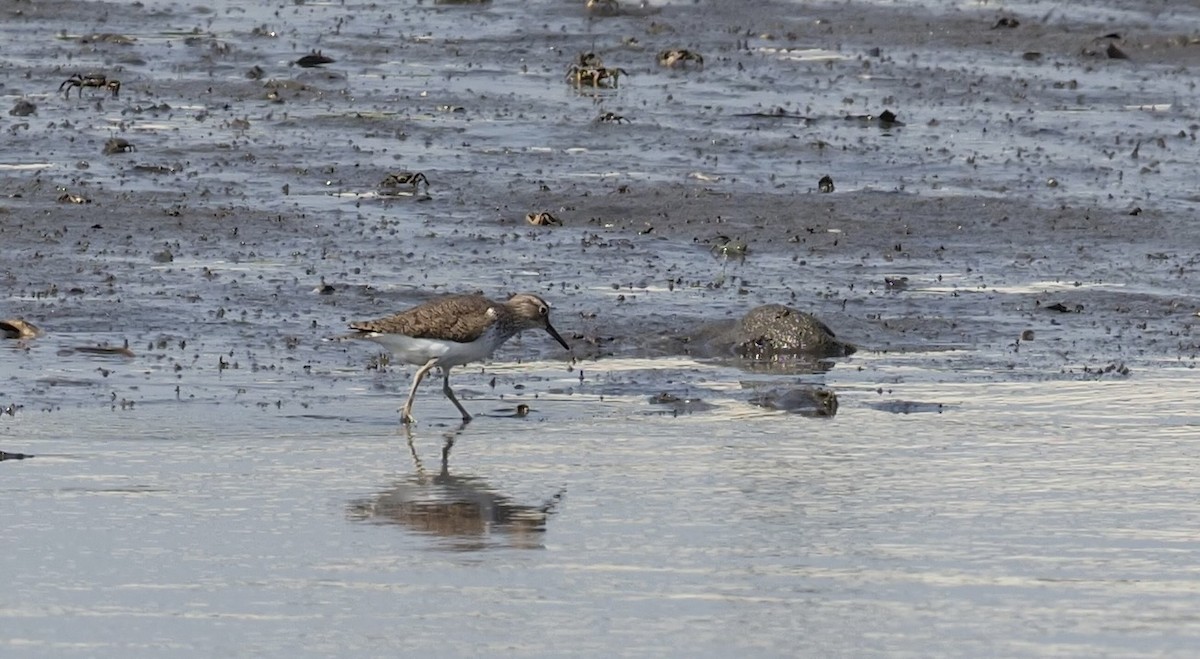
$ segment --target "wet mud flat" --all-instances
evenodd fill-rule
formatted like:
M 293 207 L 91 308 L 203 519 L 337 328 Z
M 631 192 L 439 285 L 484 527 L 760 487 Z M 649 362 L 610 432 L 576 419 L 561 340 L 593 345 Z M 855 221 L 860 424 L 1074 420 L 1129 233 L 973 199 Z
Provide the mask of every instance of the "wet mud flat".
M 1195 512 L 1196 334 L 1195 110 L 1190 82 L 1200 46 L 1196 9 L 1095 2 L 1087 11 L 1035 3 L 965 8 L 957 4 L 657 3 L 602 16 L 557 0 L 531 3 L 270 6 L 11 2 L 0 5 L 7 58 L 0 71 L 0 291 L 0 318 L 27 319 L 42 335 L 0 341 L 0 447 L 4 482 L 12 596 L 0 602 L 10 650 L 160 656 L 165 650 L 289 653 L 346 647 L 368 654 L 411 648 L 466 654 L 485 646 L 515 654 L 703 651 L 790 654 L 801 636 L 820 654 L 995 650 L 1013 654 L 1110 651 L 1165 655 L 1192 647 L 1200 626 L 1181 612 L 1196 599 L 1184 562 L 1195 542 L 1178 531 Z M 422 389 L 410 433 L 397 424 L 410 372 L 365 346 L 328 342 L 352 321 L 378 317 L 445 293 L 476 290 L 494 297 L 526 290 L 546 297 L 573 354 L 532 335 L 510 342 L 486 365 L 456 370 L 455 389 L 479 418 L 464 428 L 434 386 Z M 709 337 L 762 304 L 781 304 L 814 314 L 859 350 L 836 358 L 749 360 Z M 574 85 L 566 73 L 588 51 L 624 72 L 614 84 Z M 774 410 L 818 389 L 836 394 L 835 413 L 811 416 Z M 658 54 L 681 47 L 704 57 L 663 68 Z M 412 190 L 382 184 L 398 171 L 425 175 Z M 335 61 L 308 69 L 293 63 L 315 50 Z M 561 224 L 531 225 L 525 216 L 545 211 Z M 401 626 L 405 638 L 372 632 Z

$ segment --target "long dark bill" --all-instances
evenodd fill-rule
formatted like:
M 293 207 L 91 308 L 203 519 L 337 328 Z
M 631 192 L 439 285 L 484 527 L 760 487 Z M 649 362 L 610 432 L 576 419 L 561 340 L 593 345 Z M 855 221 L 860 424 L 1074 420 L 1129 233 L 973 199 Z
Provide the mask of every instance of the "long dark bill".
M 571 350 L 570 346 L 567 343 L 551 325 L 548 322 L 545 327 L 546 331 L 560 344 L 569 351 Z

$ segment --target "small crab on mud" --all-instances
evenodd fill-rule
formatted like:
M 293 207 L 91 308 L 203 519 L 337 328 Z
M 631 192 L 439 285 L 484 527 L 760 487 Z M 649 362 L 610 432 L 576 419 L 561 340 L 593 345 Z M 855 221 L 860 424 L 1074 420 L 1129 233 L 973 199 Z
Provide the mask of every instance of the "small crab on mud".
M 658 62 L 661 66 L 672 68 L 679 66 L 683 66 L 689 62 L 693 62 L 699 67 L 703 67 L 704 63 L 703 57 L 698 53 L 685 49 L 669 49 L 663 51 L 658 54 Z
M 526 215 L 526 221 L 530 224 L 536 226 L 562 226 L 563 222 L 548 212 L 539 212 L 537 213 L 530 213 Z
M 730 260 L 740 261 L 744 259 L 749 249 L 745 241 L 738 239 L 731 239 L 729 236 L 719 235 L 711 243 L 710 251 L 715 257 Z
M 428 193 L 429 181 L 423 172 L 400 171 L 389 175 L 380 183 L 380 187 L 388 194 L 392 194 L 409 193 L 416 194 L 420 192 L 420 184 L 424 183 L 426 193 Z
M 123 138 L 111 138 L 105 142 L 102 152 L 105 155 L 112 155 L 122 153 L 132 152 L 137 150 L 135 146 L 127 140 Z
M 595 121 L 598 123 L 629 123 L 632 121 L 625 117 L 609 111 L 610 112 L 605 112 L 598 116 Z
M 86 74 L 82 74 L 76 73 L 60 84 L 59 91 L 65 91 L 65 96 L 69 97 L 70 90 L 74 88 L 79 88 L 79 96 L 81 99 L 84 87 L 98 88 L 102 88 L 110 92 L 113 98 L 118 98 L 121 86 L 121 82 L 117 80 L 109 80 L 105 75 L 96 73 Z
M 568 70 L 566 78 L 576 87 L 587 85 L 597 88 L 603 87 L 610 88 L 617 88 L 620 75 L 628 75 L 624 69 L 604 66 L 601 57 L 594 52 L 585 52 L 579 54 Z
M 576 87 L 581 87 L 586 85 L 596 88 L 617 88 L 620 75 L 628 75 L 626 71 L 620 68 L 599 66 L 587 67 L 576 64 L 570 67 L 567 74 L 567 79 Z
M 83 204 L 92 203 L 91 200 L 81 195 L 75 194 L 69 192 L 65 192 L 56 199 L 60 203 Z

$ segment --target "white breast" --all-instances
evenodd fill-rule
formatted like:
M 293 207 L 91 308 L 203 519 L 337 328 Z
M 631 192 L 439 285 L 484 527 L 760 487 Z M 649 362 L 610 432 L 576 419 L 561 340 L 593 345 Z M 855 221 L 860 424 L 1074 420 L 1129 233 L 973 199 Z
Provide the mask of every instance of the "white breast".
M 504 342 L 502 335 L 490 330 L 473 342 L 466 343 L 422 338 L 414 338 L 398 334 L 378 333 L 371 333 L 361 337 L 387 347 L 399 360 L 410 364 L 422 365 L 437 357 L 440 366 L 456 366 L 486 359 Z

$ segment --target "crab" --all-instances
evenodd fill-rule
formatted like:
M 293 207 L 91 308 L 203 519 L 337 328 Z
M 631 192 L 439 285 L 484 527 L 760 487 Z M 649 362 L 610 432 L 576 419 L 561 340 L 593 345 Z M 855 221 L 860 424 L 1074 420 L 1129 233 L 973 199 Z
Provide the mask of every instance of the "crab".
M 68 98 L 72 88 L 79 88 L 79 97 L 82 97 L 82 92 L 84 87 L 102 88 L 111 93 L 114 99 L 118 97 L 121 85 L 120 81 L 116 80 L 108 80 L 105 75 L 96 73 L 86 74 L 76 73 L 60 84 L 59 92 L 65 90 L 65 94 Z
M 598 123 L 630 123 L 630 120 L 621 115 L 619 115 L 610 111 L 602 114 L 595 120 Z
M 106 155 L 112 155 L 122 153 L 132 152 L 137 150 L 135 146 L 127 140 L 123 138 L 111 138 L 105 142 L 102 153 Z
M 530 213 L 526 215 L 526 221 L 530 224 L 536 226 L 562 226 L 563 222 L 548 212 L 539 212 L 537 213 Z
M 594 66 L 590 67 L 573 64 L 568 71 L 567 78 L 574 86 L 579 87 L 587 84 L 593 87 L 608 87 L 617 88 L 620 75 L 628 75 L 624 69 L 613 67 Z
M 658 59 L 659 64 L 665 67 L 674 67 L 678 65 L 682 65 L 688 62 L 694 62 L 698 67 L 703 67 L 704 61 L 702 56 L 698 53 L 684 49 L 670 49 L 659 52 Z
M 60 203 L 83 204 L 91 203 L 91 200 L 78 194 L 74 194 L 67 192 L 65 192 L 56 199 Z
M 747 245 L 742 239 L 731 239 L 729 236 L 719 235 L 712 241 L 710 251 L 715 257 L 722 258 L 729 260 L 744 260 L 745 256 L 749 250 Z
M 420 191 L 419 185 L 424 182 L 426 192 L 428 192 L 429 182 L 426 176 L 421 172 L 401 171 L 388 175 L 380 184 L 381 187 L 393 192 L 397 192 L 401 189 L 405 188 L 409 188 L 414 194 Z

